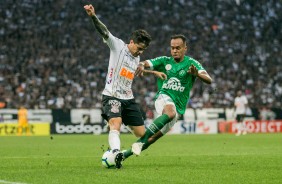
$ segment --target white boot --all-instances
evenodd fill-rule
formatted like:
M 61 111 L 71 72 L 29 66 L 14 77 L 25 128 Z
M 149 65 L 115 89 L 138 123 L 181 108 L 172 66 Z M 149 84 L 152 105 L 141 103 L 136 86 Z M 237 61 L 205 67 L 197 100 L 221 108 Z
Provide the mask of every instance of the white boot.
M 133 143 L 132 147 L 132 151 L 135 155 L 139 156 L 141 154 L 142 148 L 144 144 L 145 143 L 137 142 L 135 143 Z

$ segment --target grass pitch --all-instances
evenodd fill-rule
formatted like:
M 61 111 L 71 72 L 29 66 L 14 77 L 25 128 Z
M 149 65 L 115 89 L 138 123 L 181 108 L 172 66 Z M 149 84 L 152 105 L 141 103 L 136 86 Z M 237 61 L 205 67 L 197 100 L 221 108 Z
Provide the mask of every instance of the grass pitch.
M 103 151 L 107 149 L 107 135 L 54 135 L 47 137 L 0 137 L 0 183 L 50 184 L 54 183 L 58 184 L 127 183 L 141 184 L 158 183 L 167 183 L 171 184 L 182 183 L 275 183 L 282 183 L 282 134 L 251 134 L 239 137 L 227 135 L 167 135 L 154 144 L 139 157 L 132 156 L 123 163 L 123 168 L 119 170 L 115 169 L 106 169 L 101 164 L 101 158 Z M 122 134 L 121 137 L 123 148 L 127 148 L 137 139 L 132 135 Z

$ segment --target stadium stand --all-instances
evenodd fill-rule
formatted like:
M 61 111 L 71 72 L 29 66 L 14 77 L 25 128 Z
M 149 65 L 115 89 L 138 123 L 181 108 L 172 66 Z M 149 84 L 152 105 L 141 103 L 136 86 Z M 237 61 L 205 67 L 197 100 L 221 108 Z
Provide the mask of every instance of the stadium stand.
M 281 108 L 282 96 L 282 53 L 281 49 L 282 35 L 281 23 L 282 19 L 282 1 L 270 0 L 253 1 L 235 0 L 226 1 L 222 0 L 192 1 L 178 0 L 157 0 L 153 1 L 133 0 L 108 1 L 96 0 L 94 5 L 98 15 L 112 33 L 127 42 L 129 33 L 138 28 L 144 28 L 152 35 L 153 41 L 149 49 L 141 56 L 141 60 L 163 55 L 170 55 L 169 48 L 170 35 L 177 33 L 184 33 L 189 39 L 189 55 L 200 61 L 215 81 L 210 87 L 199 82 L 194 86 L 188 107 L 198 108 L 207 107 L 232 107 L 237 89 L 243 90 L 247 96 L 251 107 L 260 108 L 264 106 Z M 61 0 L 10 0 L 0 2 L 0 61 L 0 105 L 6 108 L 17 108 L 21 103 L 28 108 L 99 108 L 101 105 L 100 101 L 105 79 L 109 54 L 109 50 L 95 30 L 84 10 L 83 5 L 91 1 Z M 157 89 L 154 76 L 148 76 L 136 79 L 133 85 L 136 98 L 146 112 L 153 108 L 153 98 Z

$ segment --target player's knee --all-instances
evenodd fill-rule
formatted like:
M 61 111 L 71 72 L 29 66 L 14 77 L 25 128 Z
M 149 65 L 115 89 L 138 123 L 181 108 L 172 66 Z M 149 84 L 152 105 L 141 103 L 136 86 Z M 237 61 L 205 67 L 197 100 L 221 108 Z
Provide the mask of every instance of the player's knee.
M 177 113 L 173 110 L 171 111 L 167 111 L 164 113 L 168 115 L 168 116 L 171 120 L 175 118 L 176 114 Z
M 110 131 L 111 130 L 115 130 L 120 131 L 121 123 L 122 125 L 121 119 L 111 118 L 113 119 L 110 119 L 108 123 Z
M 174 119 L 177 114 L 174 106 L 172 105 L 168 105 L 164 108 L 163 113 L 168 115 L 171 120 Z
M 113 124 L 109 124 L 109 130 L 111 131 L 112 130 L 116 130 L 120 132 L 120 126 Z

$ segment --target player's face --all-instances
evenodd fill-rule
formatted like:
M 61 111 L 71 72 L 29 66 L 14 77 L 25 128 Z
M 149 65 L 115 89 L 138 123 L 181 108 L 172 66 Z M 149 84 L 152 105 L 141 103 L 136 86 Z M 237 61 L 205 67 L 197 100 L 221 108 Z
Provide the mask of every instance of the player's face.
M 136 57 L 142 54 L 147 47 L 146 46 L 144 43 L 135 43 L 133 42 L 135 41 L 131 40 L 128 46 L 129 49 L 131 53 L 134 57 Z
M 181 38 L 175 38 L 177 39 L 172 39 L 171 42 L 171 54 L 175 61 L 178 62 L 182 61 L 184 57 L 187 50 L 187 46 L 186 45 Z

